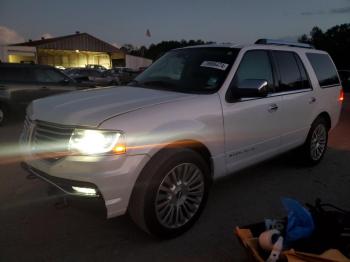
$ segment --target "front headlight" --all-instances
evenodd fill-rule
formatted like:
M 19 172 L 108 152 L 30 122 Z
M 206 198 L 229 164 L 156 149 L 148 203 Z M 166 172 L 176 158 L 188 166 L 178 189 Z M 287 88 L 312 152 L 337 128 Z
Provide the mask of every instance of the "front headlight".
M 69 151 L 80 153 L 86 155 L 93 155 L 110 153 L 113 154 L 122 154 L 126 152 L 125 138 L 123 133 L 119 131 L 111 131 L 95 130 L 79 129 L 75 129 L 70 139 L 69 144 Z

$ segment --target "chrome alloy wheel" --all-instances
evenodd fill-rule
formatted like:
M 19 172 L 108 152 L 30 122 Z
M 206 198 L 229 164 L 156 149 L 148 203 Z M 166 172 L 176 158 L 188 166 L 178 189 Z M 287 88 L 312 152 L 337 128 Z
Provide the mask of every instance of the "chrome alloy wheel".
M 325 126 L 321 124 L 315 128 L 311 138 L 311 144 L 310 148 L 311 158 L 315 161 L 319 160 L 322 156 L 325 150 L 327 142 L 327 131 Z
M 178 165 L 168 172 L 160 184 L 157 193 L 155 203 L 155 209 L 158 221 L 165 227 L 170 228 L 177 228 L 182 226 L 188 222 L 197 212 L 203 199 L 205 187 L 204 182 L 204 176 L 202 172 L 195 164 L 189 163 L 183 163 Z

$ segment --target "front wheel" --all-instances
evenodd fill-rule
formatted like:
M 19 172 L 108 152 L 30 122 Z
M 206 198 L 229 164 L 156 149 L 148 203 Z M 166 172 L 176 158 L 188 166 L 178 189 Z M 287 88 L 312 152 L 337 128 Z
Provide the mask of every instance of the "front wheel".
M 136 224 L 149 233 L 158 237 L 165 238 L 175 237 L 183 233 L 189 229 L 199 217 L 207 200 L 210 182 L 210 174 L 208 165 L 198 153 L 188 149 L 165 149 L 152 159 L 140 176 L 136 185 L 130 202 L 129 213 Z
M 328 142 L 328 127 L 327 123 L 324 118 L 317 118 L 312 125 L 305 143 L 301 148 L 302 152 L 302 156 L 305 163 L 309 165 L 315 165 L 319 163 L 323 157 L 326 151 Z

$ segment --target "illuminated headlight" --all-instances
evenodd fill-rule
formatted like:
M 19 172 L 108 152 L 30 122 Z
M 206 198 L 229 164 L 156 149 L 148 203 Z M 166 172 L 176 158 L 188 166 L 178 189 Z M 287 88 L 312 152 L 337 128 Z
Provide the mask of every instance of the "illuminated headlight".
M 111 131 L 95 130 L 79 129 L 75 129 L 70 139 L 69 144 L 69 151 L 80 153 L 84 155 L 94 155 L 110 153 L 111 154 L 122 154 L 126 152 L 125 138 L 123 133 L 118 131 L 118 132 Z

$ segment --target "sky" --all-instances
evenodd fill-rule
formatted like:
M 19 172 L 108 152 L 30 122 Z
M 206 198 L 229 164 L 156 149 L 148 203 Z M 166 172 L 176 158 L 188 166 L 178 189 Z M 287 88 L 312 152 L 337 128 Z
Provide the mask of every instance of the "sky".
M 86 32 L 110 43 L 120 46 L 127 43 L 137 46 L 160 42 L 164 40 L 199 39 L 220 43 L 224 42 L 241 43 L 253 43 L 257 38 L 295 39 L 302 34 L 307 33 L 315 26 L 325 30 L 337 24 L 350 23 L 350 0 L 216 0 L 138 0 L 61 0 L 57 1 L 49 0 L 0 0 L 0 43 L 18 42 L 30 39 L 37 40 L 42 36 L 49 37 L 61 36 L 74 33 L 75 31 Z M 146 29 L 150 29 L 151 37 L 146 36 Z

